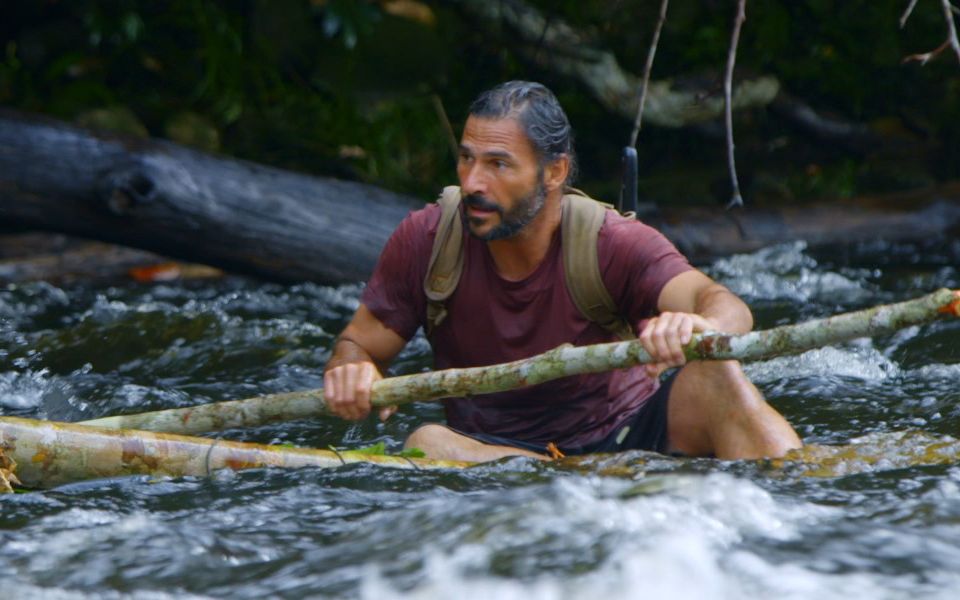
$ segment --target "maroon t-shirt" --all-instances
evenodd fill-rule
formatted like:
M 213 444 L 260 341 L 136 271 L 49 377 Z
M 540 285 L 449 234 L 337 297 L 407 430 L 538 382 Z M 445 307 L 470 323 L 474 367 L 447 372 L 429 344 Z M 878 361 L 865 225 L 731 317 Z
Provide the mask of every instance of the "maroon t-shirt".
M 561 233 L 558 227 L 544 261 L 524 281 L 507 281 L 498 275 L 486 243 L 465 233 L 465 268 L 455 291 L 447 301 L 448 316 L 434 331 L 430 339 L 437 369 L 483 366 L 530 357 L 569 342 L 577 346 L 616 340 L 615 336 L 581 315 L 567 292 L 561 249 Z M 538 444 L 555 443 L 562 447 L 579 447 L 604 438 L 639 409 L 659 385 L 639 367 L 602 373 L 571 376 L 514 391 L 445 400 L 448 425 L 466 432 L 485 433 Z M 603 281 L 623 315 L 638 329 L 641 321 L 657 314 L 657 300 L 664 285 L 677 275 L 693 268 L 663 235 L 641 222 L 608 211 L 598 239 L 598 255 Z M 389 239 L 361 300 L 375 317 L 406 340 L 426 323 L 426 297 L 422 287 L 442 209 L 436 204 L 409 214 Z

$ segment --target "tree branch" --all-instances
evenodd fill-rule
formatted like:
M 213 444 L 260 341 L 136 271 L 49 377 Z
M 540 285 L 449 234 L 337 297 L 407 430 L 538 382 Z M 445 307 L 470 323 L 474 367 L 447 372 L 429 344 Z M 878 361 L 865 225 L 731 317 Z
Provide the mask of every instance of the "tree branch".
M 902 15 L 899 22 L 901 29 L 905 27 L 907 21 L 910 17 L 916 5 L 918 0 L 910 0 L 910 2 L 904 13 Z
M 912 62 L 919 62 L 924 65 L 931 60 L 937 57 L 949 48 L 952 48 L 960 63 L 960 44 L 954 19 L 954 11 L 959 13 L 956 8 L 952 6 L 950 0 L 941 0 L 941 6 L 947 28 L 947 35 L 945 41 L 938 47 L 928 52 L 909 55 L 902 59 L 901 63 Z M 902 29 L 911 15 L 918 0 L 912 0 L 900 20 L 900 25 Z
M 610 112 L 634 121 L 639 104 L 636 90 L 640 88 L 641 79 L 623 69 L 611 52 L 597 47 L 560 18 L 554 18 L 549 21 L 536 9 L 519 0 L 438 0 L 456 7 L 468 18 L 493 30 L 505 29 L 524 57 L 541 68 L 579 82 Z M 655 81 L 648 85 L 645 113 L 648 122 L 664 127 L 680 127 L 712 120 L 724 114 L 724 102 L 718 98 L 703 98 L 696 91 L 676 89 L 670 81 Z M 775 77 L 762 76 L 755 79 L 740 81 L 733 96 L 733 109 L 768 105 L 779 92 L 779 83 Z
M 630 139 L 629 146 L 635 147 L 641 127 L 642 117 L 644 110 L 650 76 L 656 52 L 661 31 L 666 18 L 669 2 L 669 0 L 662 0 L 657 24 L 655 28 L 645 64 L 639 99 L 639 104 L 634 125 Z
M 742 25 L 745 20 L 745 10 L 746 0 L 738 0 L 736 17 L 734 23 L 728 55 L 724 83 L 725 119 L 728 168 L 730 173 L 732 189 L 732 196 L 726 208 L 742 207 L 743 203 L 735 163 L 732 116 L 732 81 L 738 43 Z

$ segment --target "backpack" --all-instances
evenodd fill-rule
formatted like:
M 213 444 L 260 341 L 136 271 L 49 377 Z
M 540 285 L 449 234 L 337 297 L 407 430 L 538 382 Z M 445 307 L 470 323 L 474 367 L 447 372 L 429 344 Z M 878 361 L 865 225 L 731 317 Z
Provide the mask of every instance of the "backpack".
M 625 318 L 620 314 L 601 277 L 597 249 L 597 239 L 607 211 L 613 206 L 596 201 L 577 189 L 568 188 L 562 199 L 562 216 L 561 227 L 563 264 L 567 288 L 574 303 L 583 316 L 624 340 L 635 339 L 636 335 Z M 424 282 L 424 289 L 427 299 L 427 315 L 426 334 L 430 334 L 447 316 L 446 301 L 456 288 L 463 270 L 464 256 L 464 230 L 460 217 L 461 192 L 459 186 L 447 186 L 437 200 L 442 210 Z

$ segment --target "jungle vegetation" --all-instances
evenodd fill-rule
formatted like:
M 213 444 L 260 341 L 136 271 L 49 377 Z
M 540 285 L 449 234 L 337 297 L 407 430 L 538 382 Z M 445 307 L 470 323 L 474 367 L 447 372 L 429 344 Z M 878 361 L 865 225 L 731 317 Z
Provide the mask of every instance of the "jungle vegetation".
M 362 181 L 429 199 L 454 177 L 451 143 L 462 125 L 468 104 L 478 92 L 507 79 L 534 79 L 551 86 L 566 108 L 577 133 L 583 185 L 598 197 L 615 198 L 620 180 L 620 151 L 631 135 L 632 116 L 599 97 L 604 83 L 562 67 L 563 58 L 600 62 L 608 56 L 623 73 L 642 74 L 661 0 L 296 0 L 268 1 L 20 0 L 4 4 L 0 35 L 0 106 L 91 126 L 168 139 L 214 152 L 299 171 Z M 737 162 L 746 203 L 797 202 L 920 188 L 960 177 L 960 55 L 948 46 L 927 62 L 906 59 L 942 46 L 948 31 L 942 0 L 919 0 L 901 28 L 910 0 L 801 0 L 748 3 L 737 55 L 736 82 L 766 77 L 776 83 L 776 99 L 734 112 Z M 670 125 L 649 119 L 639 137 L 641 197 L 663 203 L 725 202 L 729 196 L 722 119 Z M 706 100 L 719 95 L 737 2 L 733 0 L 673 0 L 659 42 L 651 78 Z M 482 12 L 496 9 L 537 16 L 539 38 L 504 17 L 480 17 Z

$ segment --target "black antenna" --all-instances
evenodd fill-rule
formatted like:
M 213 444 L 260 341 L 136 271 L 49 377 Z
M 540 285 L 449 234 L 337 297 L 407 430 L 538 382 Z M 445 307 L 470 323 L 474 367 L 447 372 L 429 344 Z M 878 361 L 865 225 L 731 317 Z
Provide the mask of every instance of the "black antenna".
M 622 183 L 618 209 L 622 213 L 636 213 L 638 205 L 638 155 L 636 149 L 630 145 L 623 148 L 622 161 Z

